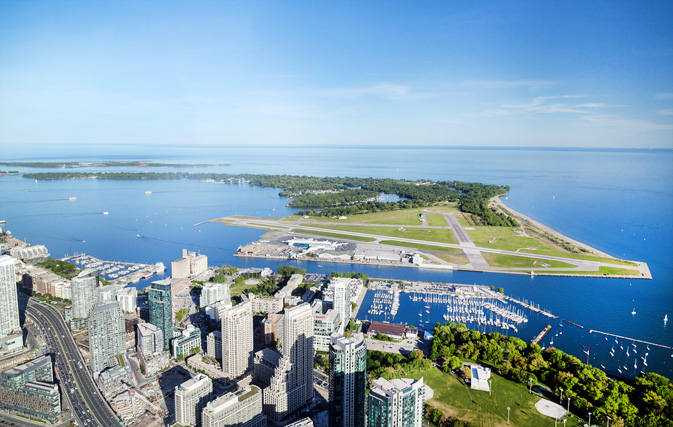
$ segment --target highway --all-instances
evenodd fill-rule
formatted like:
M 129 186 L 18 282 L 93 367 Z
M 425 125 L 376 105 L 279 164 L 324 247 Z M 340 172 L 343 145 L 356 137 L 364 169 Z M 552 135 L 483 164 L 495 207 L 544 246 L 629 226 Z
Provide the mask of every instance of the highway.
M 55 361 L 55 366 L 60 377 L 60 387 L 62 395 L 70 401 L 74 416 L 79 426 L 99 426 L 108 427 L 121 425 L 120 421 L 96 387 L 90 374 L 69 330 L 59 312 L 47 304 L 40 304 L 33 300 L 29 300 L 26 309 L 26 315 L 34 320 L 47 342 Z M 21 293 L 21 298 L 26 298 Z

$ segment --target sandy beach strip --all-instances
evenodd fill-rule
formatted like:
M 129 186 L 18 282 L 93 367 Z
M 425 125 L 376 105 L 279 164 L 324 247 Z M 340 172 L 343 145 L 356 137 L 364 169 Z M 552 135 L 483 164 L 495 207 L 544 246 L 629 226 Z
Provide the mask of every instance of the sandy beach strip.
M 615 257 L 598 250 L 588 245 L 565 236 L 558 232 L 510 208 L 501 199 L 499 195 L 490 200 L 490 202 L 500 208 L 505 210 L 517 219 L 522 220 L 537 228 L 558 238 L 566 241 L 579 248 L 584 248 L 592 254 L 603 257 L 614 259 Z

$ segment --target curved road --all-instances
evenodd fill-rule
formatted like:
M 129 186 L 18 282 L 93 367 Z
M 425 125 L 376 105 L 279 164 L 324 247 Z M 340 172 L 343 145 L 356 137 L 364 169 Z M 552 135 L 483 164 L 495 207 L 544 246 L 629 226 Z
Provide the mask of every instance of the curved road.
M 80 426 L 118 426 L 122 424 L 96 387 L 90 374 L 69 330 L 59 312 L 47 304 L 41 304 L 29 299 L 26 310 L 26 315 L 32 318 L 39 326 L 55 357 L 56 366 L 60 371 L 62 395 L 67 395 L 75 416 Z

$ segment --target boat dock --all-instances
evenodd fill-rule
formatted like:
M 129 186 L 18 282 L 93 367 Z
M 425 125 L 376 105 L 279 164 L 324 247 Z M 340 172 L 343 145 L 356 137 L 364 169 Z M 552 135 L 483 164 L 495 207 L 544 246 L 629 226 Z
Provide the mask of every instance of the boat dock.
M 595 333 L 613 337 L 621 339 L 628 340 L 649 345 L 657 346 L 658 347 L 673 350 L 673 347 L 668 346 L 654 343 L 641 340 L 627 337 L 614 334 L 600 331 L 591 329 L 588 333 Z
M 67 256 L 61 259 L 61 260 L 75 263 L 79 268 L 88 268 L 97 269 L 101 277 L 109 281 L 113 284 L 122 284 L 137 283 L 142 279 L 146 279 L 156 274 L 163 273 L 166 269 L 163 263 L 149 264 L 145 264 L 117 261 L 105 261 L 86 254 L 76 254 L 71 256 Z
M 584 326 L 582 326 L 566 319 L 562 319 L 562 321 L 570 324 L 582 329 L 584 329 Z
M 548 317 L 553 318 L 555 319 L 559 317 L 545 310 L 528 303 L 521 301 L 509 296 L 503 296 L 505 300 L 509 300 L 510 301 L 518 304 L 533 311 L 541 314 Z
M 531 342 L 534 344 L 539 344 L 539 343 L 549 332 L 552 328 L 550 325 L 547 325 Z

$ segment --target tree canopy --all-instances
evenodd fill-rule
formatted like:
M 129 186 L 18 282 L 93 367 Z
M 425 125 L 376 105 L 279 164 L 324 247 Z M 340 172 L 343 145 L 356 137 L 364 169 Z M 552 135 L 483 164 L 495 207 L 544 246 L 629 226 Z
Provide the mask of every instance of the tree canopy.
M 562 388 L 564 396 L 571 398 L 571 405 L 578 411 L 585 414 L 591 411 L 595 419 L 604 421 L 611 417 L 611 426 L 673 426 L 673 385 L 669 379 L 654 373 L 640 374 L 634 381 L 630 382 L 609 378 L 602 370 L 583 363 L 577 358 L 554 348 L 546 348 L 543 352 L 537 344 L 529 344 L 516 337 L 508 337 L 496 332 L 485 334 L 469 329 L 463 324 L 450 322 L 444 325 L 435 325 L 430 358 L 444 365 L 445 372 L 457 365 L 456 359 L 467 359 L 476 360 L 492 365 L 503 377 L 527 385 L 530 379 L 543 382 L 557 392 Z

